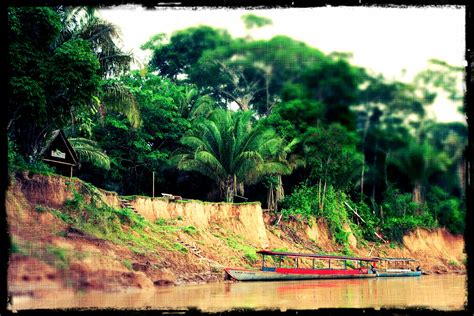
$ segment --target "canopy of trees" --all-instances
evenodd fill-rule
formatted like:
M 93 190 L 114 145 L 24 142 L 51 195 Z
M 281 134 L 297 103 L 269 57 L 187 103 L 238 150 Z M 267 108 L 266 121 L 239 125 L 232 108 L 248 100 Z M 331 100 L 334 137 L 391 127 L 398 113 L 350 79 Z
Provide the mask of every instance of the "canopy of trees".
M 78 176 L 98 186 L 124 194 L 150 194 L 154 177 L 157 192 L 169 192 L 189 198 L 232 201 L 237 196 L 261 201 L 264 206 L 279 211 L 284 207 L 285 213 L 332 216 L 344 201 L 358 209 L 372 226 L 381 228 L 388 234 L 401 227 L 444 225 L 456 233 L 464 230 L 465 147 L 467 143 L 467 128 L 465 123 L 439 123 L 427 115 L 430 106 L 439 95 L 443 95 L 460 107 L 463 97 L 458 87 L 462 79 L 462 70 L 436 59 L 410 83 L 388 80 L 365 69 L 352 65 L 348 54 L 336 53 L 326 55 L 316 48 L 285 36 L 276 36 L 267 40 L 254 40 L 251 35 L 252 29 L 271 26 L 272 21 L 250 14 L 242 18 L 248 33 L 245 38 L 234 38 L 225 30 L 199 26 L 177 31 L 168 38 L 159 32 L 141 47 L 151 51 L 152 56 L 146 68 L 130 71 L 132 56 L 118 47 L 119 29 L 97 17 L 93 9 L 60 7 L 12 7 L 8 9 L 9 64 L 8 145 L 11 170 L 38 167 L 40 150 L 50 132 L 62 127 L 79 153 L 82 161 Z

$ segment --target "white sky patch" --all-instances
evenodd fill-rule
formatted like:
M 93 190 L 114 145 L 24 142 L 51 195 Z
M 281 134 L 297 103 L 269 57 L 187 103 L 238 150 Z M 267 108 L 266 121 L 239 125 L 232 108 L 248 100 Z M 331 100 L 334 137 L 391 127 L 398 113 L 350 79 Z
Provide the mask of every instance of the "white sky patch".
M 170 35 L 175 31 L 198 25 L 207 25 L 228 30 L 233 37 L 243 37 L 247 34 L 241 19 L 242 14 L 252 13 L 272 20 L 273 24 L 251 32 L 251 36 L 256 39 L 269 39 L 276 35 L 285 35 L 318 49 L 327 54 L 334 52 L 349 52 L 353 54 L 352 63 L 363 67 L 375 73 L 382 73 L 386 78 L 407 81 L 411 80 L 415 74 L 427 67 L 429 58 L 439 59 L 456 66 L 465 66 L 465 8 L 461 6 L 415 7 L 407 8 L 361 7 L 282 8 L 251 10 L 227 8 L 159 8 L 152 10 L 147 10 L 139 6 L 126 5 L 99 10 L 103 18 L 121 27 L 124 50 L 132 51 L 137 59 L 143 64 L 147 63 L 150 54 L 139 48 L 152 36 L 159 33 Z M 439 121 L 465 121 L 464 115 L 458 112 L 455 106 L 448 106 L 444 100 L 443 105 L 433 106 Z

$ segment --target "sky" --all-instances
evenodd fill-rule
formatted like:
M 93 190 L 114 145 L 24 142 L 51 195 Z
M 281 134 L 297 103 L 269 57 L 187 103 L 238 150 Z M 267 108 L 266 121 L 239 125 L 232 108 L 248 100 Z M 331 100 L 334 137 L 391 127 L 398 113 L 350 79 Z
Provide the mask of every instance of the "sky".
M 207 25 L 228 30 L 233 37 L 242 37 L 247 34 L 241 19 L 242 15 L 251 13 L 272 19 L 273 24 L 251 32 L 251 36 L 256 39 L 269 39 L 276 35 L 286 35 L 316 48 L 327 54 L 335 51 L 352 53 L 351 63 L 365 68 L 376 74 L 383 74 L 386 78 L 407 81 L 411 80 L 415 74 L 427 67 L 429 59 L 436 58 L 456 66 L 465 66 L 465 9 L 461 6 L 435 6 L 401 8 L 369 7 L 268 8 L 248 10 L 232 8 L 161 8 L 147 10 L 139 6 L 128 5 L 99 9 L 102 17 L 118 26 L 122 33 L 122 46 L 127 51 L 132 51 L 138 61 L 144 65 L 148 61 L 149 53 L 141 50 L 140 46 L 150 39 L 154 34 L 164 33 L 169 36 L 175 31 L 198 25 Z M 438 98 L 437 102 L 432 105 L 433 111 L 439 121 L 465 121 L 464 116 L 445 100 Z

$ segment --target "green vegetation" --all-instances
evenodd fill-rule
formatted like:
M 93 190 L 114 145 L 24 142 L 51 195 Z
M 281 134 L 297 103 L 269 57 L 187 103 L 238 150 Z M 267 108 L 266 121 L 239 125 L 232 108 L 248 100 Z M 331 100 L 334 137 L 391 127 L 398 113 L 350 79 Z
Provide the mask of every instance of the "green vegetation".
M 241 236 L 235 234 L 228 230 L 225 230 L 225 236 L 222 235 L 214 231 L 214 236 L 226 242 L 227 245 L 231 248 L 238 251 L 246 261 L 252 264 L 256 263 L 258 259 L 256 252 L 258 250 L 253 247 L 248 245 L 247 241 Z
M 182 253 L 188 253 L 188 249 L 179 243 L 174 243 L 173 248 Z
M 68 267 L 70 259 L 69 254 L 67 250 L 63 248 L 52 246 L 46 246 L 46 252 L 52 256 L 49 263 L 51 264 L 58 269 L 63 270 Z
M 193 227 L 195 226 L 189 225 L 191 226 L 186 226 L 181 229 L 186 233 L 190 235 L 194 235 L 198 232 L 197 228 Z
M 277 155 L 282 149 L 282 141 L 271 128 L 262 126 L 252 127 L 252 112 L 248 111 L 234 112 L 218 109 L 211 113 L 209 119 L 197 120 L 188 134 L 181 138 L 180 142 L 186 147 L 185 153 L 174 157 L 178 169 L 197 172 L 215 181 L 220 193 L 219 197 L 231 203 L 236 194 L 244 194 L 244 186 L 259 182 L 265 175 L 280 174 L 287 174 L 291 171 L 284 162 L 277 159 Z
M 37 205 L 36 204 L 35 209 L 38 213 L 43 213 L 47 211 L 48 209 L 48 208 L 41 205 Z
M 90 256 L 91 254 L 87 252 L 72 250 L 57 246 L 51 245 L 46 245 L 36 242 L 21 240 L 13 240 L 10 252 L 20 254 L 26 256 L 31 256 L 52 266 L 59 270 L 64 270 L 68 268 L 72 259 L 82 260 Z
M 62 128 L 81 159 L 81 168 L 75 171 L 77 177 L 98 187 L 127 196 L 152 196 L 152 190 L 183 196 L 182 204 L 195 200 L 260 202 L 263 206 L 282 214 L 283 220 L 294 218 L 310 222 L 313 217 L 325 217 L 335 241 L 348 251 L 347 226 L 360 239 L 376 241 L 375 232 L 392 241 L 400 241 L 404 233 L 419 227 L 445 227 L 457 235 L 465 230 L 465 153 L 468 131 L 465 123 L 443 123 L 433 120 L 428 114 L 438 95 L 445 93 L 458 108 L 463 105 L 463 92 L 459 87 L 463 79 L 463 69 L 435 59 L 410 82 L 390 80 L 351 63 L 350 54 L 326 53 L 284 35 L 255 41 L 251 31 L 261 27 L 271 27 L 273 21 L 250 14 L 241 17 L 247 31 L 246 38 L 234 38 L 225 30 L 199 26 L 177 31 L 168 38 L 159 31 L 142 48 L 150 51 L 152 58 L 144 69 L 130 71 L 132 56 L 118 48 L 119 29 L 100 19 L 93 8 L 53 7 L 8 7 L 8 84 L 11 91 L 8 102 L 7 129 L 9 172 L 63 173 L 60 167 L 47 166 L 40 158 L 46 141 L 54 130 Z M 193 227 L 158 221 L 152 224 L 136 216 L 131 210 L 110 208 L 100 201 L 92 188 L 84 184 L 69 202 L 60 210 L 37 208 L 38 212 L 49 211 L 65 222 L 92 235 L 124 244 L 133 239 L 133 250 L 141 254 L 160 245 L 170 250 L 180 251 L 167 236 L 182 231 L 191 235 L 199 232 Z M 161 239 L 152 239 L 144 232 L 145 228 L 163 235 Z M 239 248 L 252 261 L 252 251 Z M 227 241 L 235 248 L 237 242 Z
M 11 242 L 10 253 L 12 254 L 16 253 L 21 254 L 21 249 L 17 243 L 12 240 Z
M 159 248 L 163 248 L 170 251 L 182 251 L 184 250 L 176 246 L 173 240 L 175 239 L 174 233 L 181 229 L 189 234 L 194 234 L 198 232 L 196 228 L 192 226 L 188 226 L 178 227 L 175 220 L 167 221 L 163 219 L 156 220 L 156 223 L 151 223 L 127 208 L 119 209 L 115 209 L 104 203 L 97 189 L 89 184 L 80 182 L 70 182 L 69 187 L 72 191 L 73 195 L 72 199 L 67 200 L 63 208 L 59 210 L 49 210 L 56 216 L 73 227 L 93 236 L 103 239 L 111 241 L 117 244 L 126 246 L 135 253 L 140 254 L 146 254 L 153 253 Z M 88 200 L 84 199 L 87 195 Z
M 124 260 L 123 258 L 122 263 L 127 269 L 132 270 L 133 268 L 132 269 L 132 264 L 129 260 L 125 259 Z

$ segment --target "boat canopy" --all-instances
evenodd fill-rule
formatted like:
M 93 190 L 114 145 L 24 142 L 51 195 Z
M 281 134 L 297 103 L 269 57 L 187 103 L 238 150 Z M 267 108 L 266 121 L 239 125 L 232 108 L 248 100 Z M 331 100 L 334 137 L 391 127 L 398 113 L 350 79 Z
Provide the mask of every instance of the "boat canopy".
M 341 260 L 343 260 L 364 261 L 369 262 L 376 262 L 380 260 L 381 259 L 375 258 L 371 258 L 351 257 L 331 255 L 310 254 L 300 253 L 282 252 L 265 250 L 261 250 L 256 252 L 262 255 L 276 256 L 295 257 L 301 257 L 317 259 Z
M 391 258 L 377 257 L 372 258 L 375 259 L 379 261 L 384 261 L 397 262 L 395 261 L 402 262 L 412 262 L 417 261 L 416 259 L 412 258 Z

